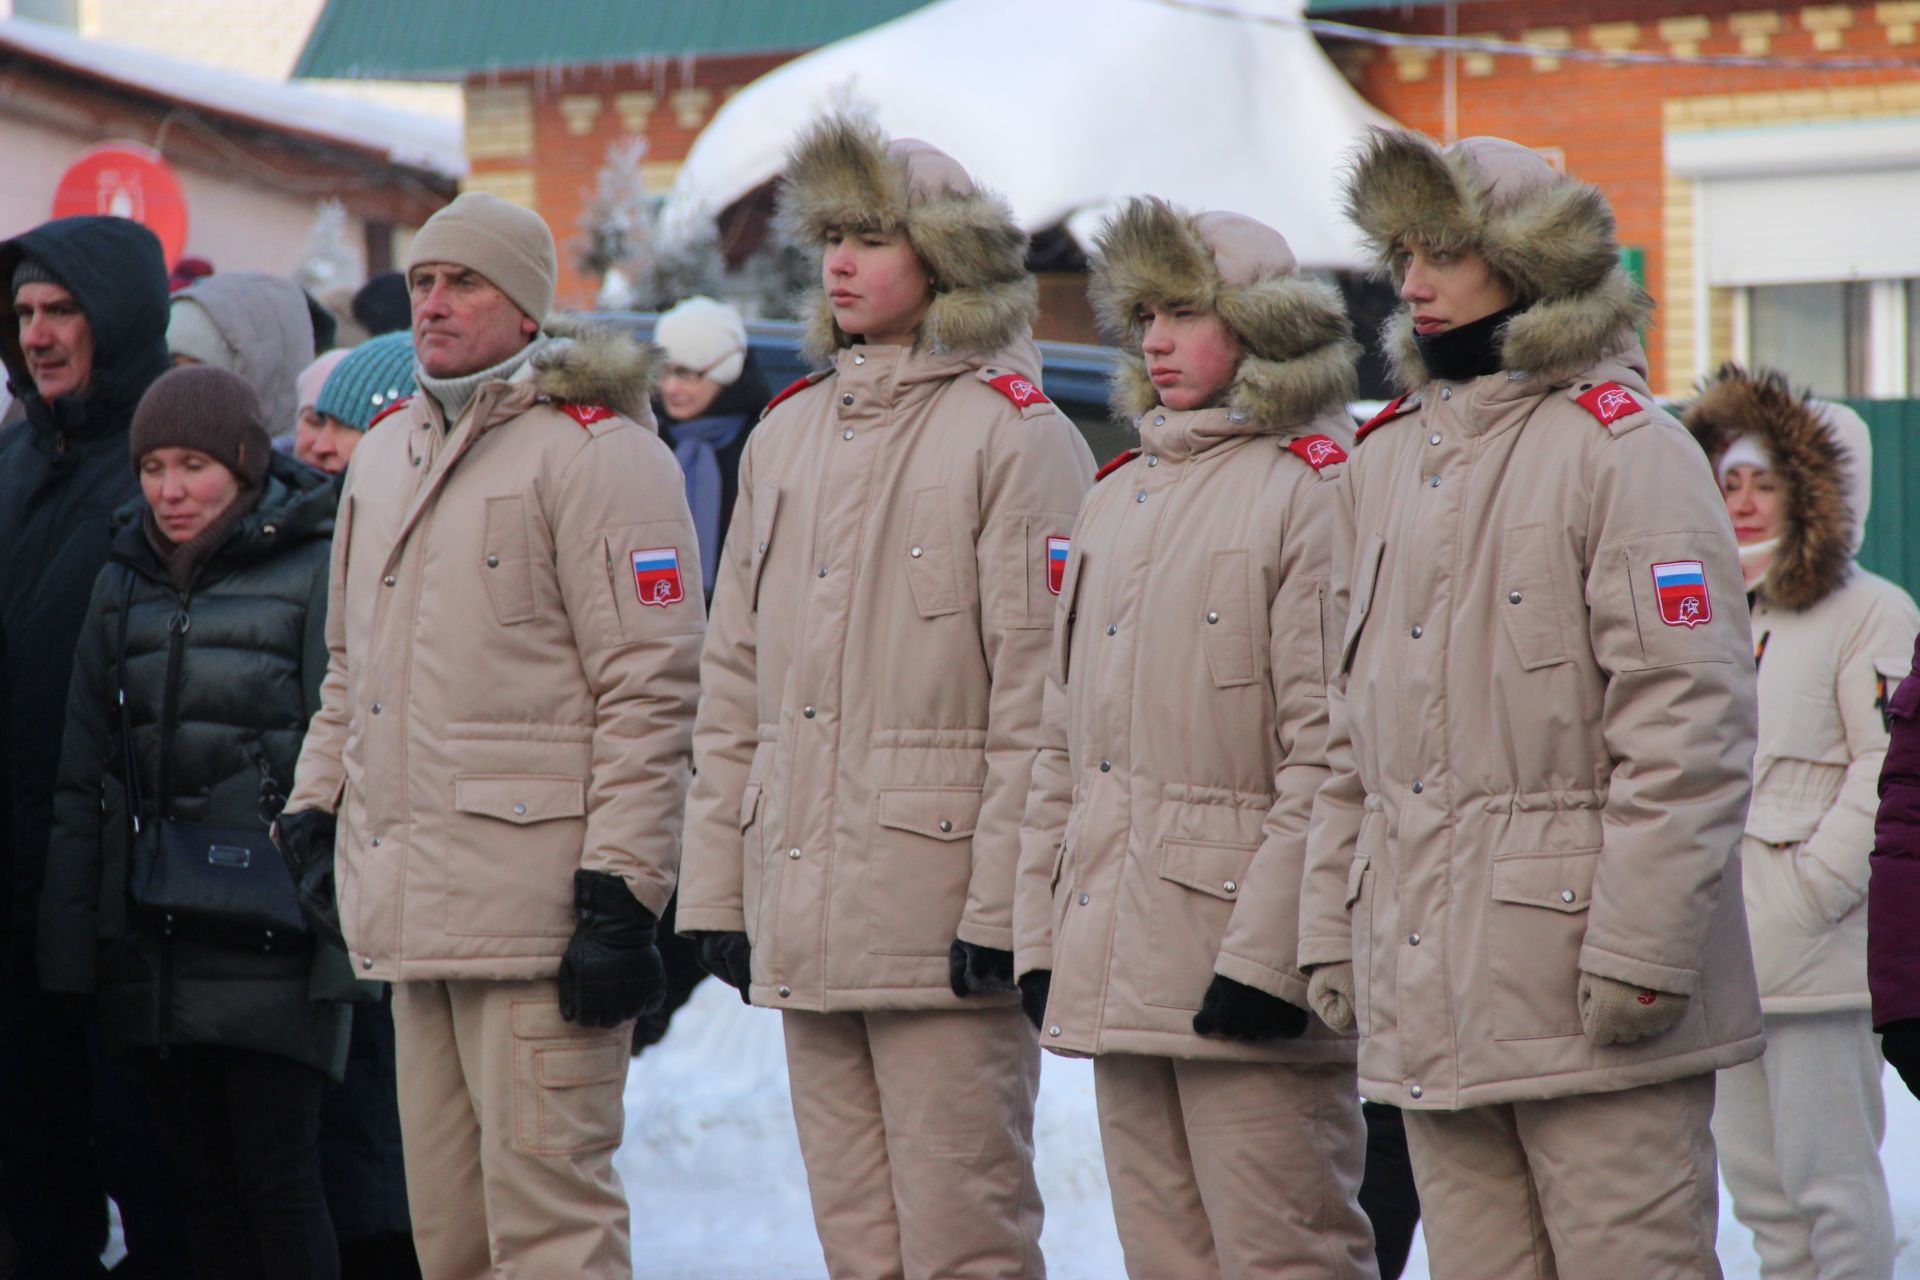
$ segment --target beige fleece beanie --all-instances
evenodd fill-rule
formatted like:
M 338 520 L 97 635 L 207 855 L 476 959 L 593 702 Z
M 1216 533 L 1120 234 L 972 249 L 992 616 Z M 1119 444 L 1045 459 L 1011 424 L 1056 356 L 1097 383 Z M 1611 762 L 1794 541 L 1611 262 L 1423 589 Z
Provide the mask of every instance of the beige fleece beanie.
M 422 263 L 445 262 L 464 267 L 486 278 L 531 319 L 542 323 L 552 309 L 557 275 L 557 255 L 551 231 L 540 215 L 487 192 L 470 191 L 462 194 L 430 218 L 413 238 L 407 264 L 408 271 Z

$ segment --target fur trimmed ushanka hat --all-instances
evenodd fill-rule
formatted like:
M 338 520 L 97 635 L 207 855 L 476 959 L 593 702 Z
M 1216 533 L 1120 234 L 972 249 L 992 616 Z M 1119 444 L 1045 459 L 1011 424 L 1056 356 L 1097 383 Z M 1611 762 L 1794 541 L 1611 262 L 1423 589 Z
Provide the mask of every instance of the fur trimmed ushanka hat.
M 830 232 L 903 232 L 932 277 L 935 297 L 921 328 L 920 343 L 929 349 L 959 354 L 990 353 L 1021 335 L 1037 311 L 1037 286 L 1024 266 L 1028 240 L 1002 197 L 978 186 L 956 161 L 928 143 L 910 139 L 889 140 L 872 121 L 832 114 L 809 125 L 790 148 L 778 198 L 777 231 L 789 243 L 819 260 Z M 806 302 L 804 344 L 810 356 L 824 359 L 853 340 L 834 324 L 824 289 L 815 288 Z
M 1220 316 L 1245 349 L 1229 389 L 1228 408 L 1261 423 L 1283 426 L 1306 422 L 1329 407 L 1342 405 L 1355 394 L 1358 345 L 1351 339 L 1349 319 L 1335 288 L 1302 276 L 1284 236 L 1253 219 L 1231 212 L 1184 213 L 1158 197 L 1136 197 L 1103 225 L 1097 237 L 1089 294 L 1100 326 L 1126 354 L 1112 379 L 1111 399 L 1115 414 L 1128 422 L 1160 403 L 1139 352 L 1146 333 L 1139 312 L 1148 305 L 1185 304 Z
M 1380 269 L 1398 285 L 1404 278 L 1410 247 L 1480 255 L 1526 311 L 1508 323 L 1502 341 L 1506 367 L 1528 373 L 1574 372 L 1605 355 L 1648 318 L 1653 301 L 1622 267 L 1612 208 L 1599 188 L 1556 171 L 1538 151 L 1504 139 L 1474 136 L 1444 147 L 1417 133 L 1375 128 L 1359 148 L 1350 164 L 1345 193 L 1346 212 L 1361 232 Z M 1403 309 L 1387 324 L 1387 352 L 1403 382 L 1424 382 L 1424 373 L 1412 349 L 1410 311 Z
M 1851 408 L 1793 391 L 1785 375 L 1775 370 L 1749 370 L 1727 362 L 1703 383 L 1681 418 L 1718 472 L 1723 457 L 1736 442 L 1751 437 L 1764 453 L 1780 490 L 1780 533 L 1765 576 L 1764 590 L 1772 602 L 1792 610 L 1809 608 L 1846 581 L 1864 533 L 1871 483 L 1871 440 L 1865 423 Z

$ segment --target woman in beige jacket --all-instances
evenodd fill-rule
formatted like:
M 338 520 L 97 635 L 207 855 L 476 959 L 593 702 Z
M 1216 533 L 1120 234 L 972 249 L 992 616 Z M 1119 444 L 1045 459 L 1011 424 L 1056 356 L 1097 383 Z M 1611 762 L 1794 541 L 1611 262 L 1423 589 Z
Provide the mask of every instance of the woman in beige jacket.
M 1795 395 L 1781 374 L 1726 366 L 1704 390 L 1684 418 L 1719 474 L 1751 598 L 1760 711 L 1754 792 L 1742 842 L 1745 899 L 1768 1040 L 1762 1058 L 1720 1072 L 1713 1126 L 1736 1216 L 1751 1229 L 1767 1280 L 1884 1280 L 1891 1274 L 1896 1232 L 1878 1151 L 1885 1125 L 1880 1053 L 1872 1031 L 1867 983 L 1865 902 L 1880 770 L 1888 742 L 1886 699 L 1906 673 L 1920 614 L 1905 591 L 1854 563 L 1870 501 L 1871 444 L 1865 423 L 1848 407 Z
M 1024 267 L 1025 239 L 1005 206 L 938 150 L 842 118 L 810 127 L 790 154 L 779 214 L 789 240 L 818 254 L 823 285 L 809 303 L 808 350 L 830 366 L 777 396 L 746 447 L 712 610 L 679 901 L 679 929 L 700 937 L 704 962 L 757 1004 L 782 1010 L 796 1123 L 829 1274 L 838 1277 L 1041 1277 L 1041 1205 L 1032 1170 L 1031 1125 L 1040 1054 L 1014 994 L 1012 904 L 1021 817 L 1038 743 L 1043 677 L 1057 584 L 1048 571 L 1050 539 L 1066 536 L 1094 468 L 1078 431 L 1043 395 L 1029 325 L 1038 291 Z
M 1306 981 L 1295 964 L 1298 895 L 1312 795 L 1325 777 L 1325 661 L 1334 496 L 1352 434 L 1345 411 L 1358 351 L 1337 293 L 1303 277 L 1281 235 L 1237 213 L 1185 214 L 1154 198 L 1138 198 L 1101 231 L 1091 293 L 1099 317 L 1127 354 L 1113 379 L 1115 413 L 1138 428 L 1142 446 L 1115 460 L 1083 505 L 1067 556 L 1049 673 L 1045 738 L 1024 820 L 1015 963 L 1045 1048 L 1093 1056 L 1103 1148 L 1129 1275 L 1376 1277 L 1371 1233 L 1356 1201 L 1366 1146 L 1353 1072 L 1354 1043 L 1306 1014 Z

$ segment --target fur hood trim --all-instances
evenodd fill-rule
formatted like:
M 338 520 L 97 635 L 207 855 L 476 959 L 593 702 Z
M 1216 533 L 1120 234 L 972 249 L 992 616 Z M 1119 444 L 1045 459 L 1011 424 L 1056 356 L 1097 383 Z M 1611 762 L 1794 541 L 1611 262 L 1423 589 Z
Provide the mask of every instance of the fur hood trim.
M 1130 422 L 1161 403 L 1139 350 L 1146 334 L 1138 313 L 1148 305 L 1186 304 L 1219 315 L 1246 349 L 1229 388 L 1227 408 L 1256 422 L 1278 428 L 1305 426 L 1329 408 L 1343 406 L 1357 391 L 1356 365 L 1361 351 L 1350 335 L 1350 322 L 1338 292 L 1326 283 L 1300 276 L 1290 250 L 1279 233 L 1238 215 L 1211 213 L 1190 216 L 1157 197 L 1134 198 L 1100 230 L 1089 293 L 1099 323 L 1125 354 L 1110 383 L 1110 400 L 1117 418 Z
M 1346 177 L 1346 211 L 1363 236 L 1379 268 L 1397 284 L 1403 281 L 1410 247 L 1479 254 L 1527 310 L 1507 325 L 1501 337 L 1505 368 L 1538 376 L 1572 375 L 1618 349 L 1651 314 L 1652 300 L 1621 267 L 1612 209 L 1599 188 L 1558 173 L 1537 152 L 1501 138 L 1472 137 L 1443 149 L 1421 134 L 1375 128 L 1355 154 Z M 1403 309 L 1388 322 L 1385 345 L 1398 382 L 1409 388 L 1428 380 L 1412 340 L 1410 314 Z
M 1782 532 L 1761 589 L 1772 602 L 1793 611 L 1811 607 L 1846 581 L 1864 524 L 1864 490 L 1870 476 L 1870 459 L 1859 456 L 1866 446 L 1864 423 L 1860 423 L 1860 441 L 1851 441 L 1845 428 L 1861 420 L 1849 411 L 1794 392 L 1784 374 L 1771 370 L 1750 371 L 1728 362 L 1706 381 L 1681 418 L 1716 470 L 1728 447 L 1743 436 L 1756 436 L 1772 463 L 1781 494 Z M 1853 423 L 1837 422 L 1831 410 L 1842 410 Z
M 835 114 L 808 125 L 790 149 L 780 190 L 776 227 L 786 242 L 808 253 L 817 267 L 829 232 L 903 232 L 932 277 L 935 297 L 919 332 L 919 344 L 937 352 L 964 356 L 991 353 L 1013 341 L 1030 325 L 1038 307 L 1038 287 L 1024 265 L 1028 239 L 1002 197 L 976 185 L 959 164 L 931 145 L 911 139 L 889 140 L 872 122 Z M 803 306 L 803 346 L 810 357 L 823 361 L 854 340 L 835 325 L 823 288 L 810 290 Z
M 613 326 L 592 324 L 568 317 L 551 317 L 542 328 L 549 340 L 531 359 L 535 389 L 542 395 L 558 401 L 606 406 L 630 419 L 644 423 L 652 422 L 649 404 L 657 353 L 650 345 L 643 345 L 622 329 Z

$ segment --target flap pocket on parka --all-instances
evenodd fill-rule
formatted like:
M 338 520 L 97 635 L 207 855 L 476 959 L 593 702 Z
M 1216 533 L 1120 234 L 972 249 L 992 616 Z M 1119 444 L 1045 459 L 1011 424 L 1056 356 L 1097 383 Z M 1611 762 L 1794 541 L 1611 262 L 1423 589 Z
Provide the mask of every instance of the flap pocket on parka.
M 1162 841 L 1160 874 L 1162 878 L 1207 895 L 1229 901 L 1237 900 L 1246 872 L 1259 846 L 1251 844 L 1212 844 L 1170 838 Z
M 1203 588 L 1200 620 L 1206 659 L 1216 687 L 1230 687 L 1254 683 L 1257 668 L 1254 655 L 1251 614 L 1250 553 L 1245 549 L 1220 549 L 1210 553 L 1206 580 Z
M 455 780 L 454 806 L 456 810 L 522 825 L 562 818 L 580 817 L 585 814 L 584 782 L 575 778 L 533 775 L 462 776 Z
M 1754 805 L 1749 811 L 1744 829 L 1745 834 L 1764 843 L 1780 847 L 1803 842 L 1812 836 L 1825 816 L 1825 811 L 1793 809 L 1763 802 Z
M 1499 1040 L 1551 1038 L 1582 1033 L 1578 1003 L 1579 955 L 1585 936 L 1599 849 L 1580 851 L 1526 854 L 1496 860 L 1491 867 L 1491 904 L 1481 935 L 1490 986 L 1490 1013 L 1494 1037 Z
M 485 527 L 480 572 L 497 621 L 504 626 L 531 621 L 537 613 L 532 553 L 526 522 L 526 501 L 522 495 L 487 497 L 485 504 Z
M 1065 567 L 1060 599 L 1057 605 L 1050 654 L 1050 672 L 1062 683 L 1067 682 L 1070 666 L 1072 637 L 1077 620 L 1077 596 L 1080 584 L 1084 577 L 1083 567 L 1085 553 L 1077 547 L 1072 547 Z
M 907 545 L 901 549 L 905 559 L 907 576 L 918 612 L 925 619 L 958 612 L 961 606 L 948 511 L 948 500 L 945 488 L 933 487 L 920 490 L 912 495 L 909 509 Z
M 774 543 L 781 493 L 777 487 L 771 487 L 755 495 L 752 515 L 753 523 L 747 591 L 747 596 L 752 608 L 757 611 L 761 578 Z
M 1339 673 L 1344 675 L 1350 670 L 1364 625 L 1373 605 L 1378 575 L 1384 554 L 1384 540 L 1380 534 L 1373 533 L 1355 563 L 1353 575 L 1349 585 L 1348 613 L 1343 630 L 1340 651 Z
M 755 781 L 747 784 L 743 792 L 739 810 L 738 821 L 739 830 L 744 831 L 753 824 L 757 817 L 760 806 L 762 793 L 762 783 Z
M 1528 855 L 1498 859 L 1492 863 L 1491 896 L 1497 902 L 1538 907 L 1569 914 L 1585 911 L 1591 903 L 1593 878 L 1598 856 L 1598 850 L 1583 853 Z
M 1356 857 L 1350 864 L 1344 902 L 1344 907 L 1350 911 L 1358 901 L 1363 891 L 1365 877 L 1370 865 L 1370 858 Z
M 910 832 L 940 841 L 957 841 L 971 837 L 975 831 L 981 802 L 981 793 L 978 788 L 956 787 L 882 787 L 878 795 L 877 822 L 882 827 Z
M 1560 616 L 1560 594 L 1555 577 L 1549 530 L 1543 523 L 1508 528 L 1502 535 L 1496 607 L 1524 670 L 1534 670 L 1568 661 L 1565 627 Z

